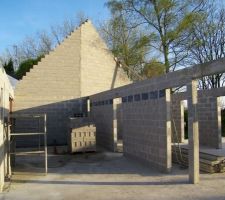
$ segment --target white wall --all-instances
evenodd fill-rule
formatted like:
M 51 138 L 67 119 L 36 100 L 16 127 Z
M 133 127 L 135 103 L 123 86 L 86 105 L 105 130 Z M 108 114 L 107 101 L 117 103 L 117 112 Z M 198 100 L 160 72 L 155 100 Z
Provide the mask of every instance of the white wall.
M 8 114 L 9 108 L 9 97 L 13 98 L 13 90 L 8 78 L 3 68 L 1 66 L 0 68 L 0 191 L 1 193 L 4 183 L 4 179 L 6 171 L 6 157 L 4 147 L 4 116 L 5 118 Z

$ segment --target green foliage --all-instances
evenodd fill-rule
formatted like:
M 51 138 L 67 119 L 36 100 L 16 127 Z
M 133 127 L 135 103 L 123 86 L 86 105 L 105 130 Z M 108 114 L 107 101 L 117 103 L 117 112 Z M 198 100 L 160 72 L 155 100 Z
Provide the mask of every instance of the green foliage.
M 182 51 L 181 48 L 184 43 L 190 39 L 188 31 L 199 18 L 202 12 L 202 8 L 204 5 L 203 0 L 196 1 L 182 0 L 184 1 L 176 0 L 153 0 L 155 1 L 147 0 L 109 0 L 107 5 L 112 13 L 123 12 L 130 24 L 134 27 L 140 27 L 144 30 L 144 34 L 147 36 L 154 34 L 156 37 L 153 45 L 152 45 L 155 49 L 161 53 L 164 65 L 166 66 L 166 72 L 169 72 L 172 68 L 172 70 L 187 56 L 187 52 Z
M 150 78 L 158 76 L 164 74 L 166 69 L 164 64 L 160 62 L 155 59 L 152 60 L 148 63 L 146 63 L 142 71 L 142 75 L 146 77 L 146 78 Z
M 18 70 L 16 72 L 16 77 L 18 80 L 22 79 L 22 77 L 27 73 L 25 72 L 29 72 L 31 68 L 39 62 L 43 56 L 39 56 L 38 58 L 34 59 L 28 59 L 22 62 L 19 66 Z
M 142 31 L 137 28 L 130 28 L 127 20 L 122 13 L 118 12 L 117 14 L 113 15 L 111 19 L 106 26 L 102 27 L 103 36 L 115 57 L 119 58 L 120 61 L 131 69 L 125 68 L 124 69 L 132 80 L 134 80 L 138 77 L 131 71 L 135 71 L 136 73 L 140 73 L 144 63 L 146 62 L 146 55 L 149 50 L 150 37 L 147 37 Z
M 11 77 L 15 77 L 15 73 L 13 65 L 13 62 L 11 58 L 9 61 L 4 63 L 3 66 L 3 67 L 8 75 L 13 76 Z

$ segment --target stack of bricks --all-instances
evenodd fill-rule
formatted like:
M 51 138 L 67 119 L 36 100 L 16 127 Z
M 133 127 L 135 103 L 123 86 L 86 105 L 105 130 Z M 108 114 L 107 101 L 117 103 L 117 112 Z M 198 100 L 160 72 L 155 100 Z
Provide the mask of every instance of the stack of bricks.
M 96 151 L 96 128 L 94 124 L 87 118 L 70 118 L 70 130 L 68 136 L 68 149 L 71 153 L 80 152 L 89 152 Z

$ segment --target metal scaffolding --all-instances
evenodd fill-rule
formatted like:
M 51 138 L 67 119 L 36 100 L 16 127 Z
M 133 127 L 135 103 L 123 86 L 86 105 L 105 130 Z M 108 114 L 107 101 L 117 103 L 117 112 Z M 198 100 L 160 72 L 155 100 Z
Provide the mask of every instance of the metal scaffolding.
M 47 174 L 48 170 L 47 151 L 47 127 L 46 129 L 47 123 L 47 118 L 46 114 L 39 114 L 35 115 L 29 114 L 11 114 L 10 116 L 10 120 L 15 126 L 17 118 L 18 119 L 25 118 L 34 119 L 38 119 L 38 131 L 36 132 L 28 132 L 24 133 L 18 132 L 13 132 L 16 130 L 12 130 L 12 132 L 9 131 L 9 137 L 10 141 L 9 150 L 9 154 L 14 156 L 18 155 L 22 155 L 26 156 L 27 155 L 44 154 L 45 160 L 45 174 Z M 33 151 L 28 151 L 16 152 L 16 137 L 18 137 L 19 136 L 39 136 L 38 145 L 38 150 Z M 43 140 L 44 148 L 45 149 L 41 150 L 40 140 L 40 136 L 43 136 Z M 43 131 L 40 130 L 40 123 L 41 117 L 44 121 L 43 125 L 44 127 Z M 13 149 L 12 147 L 13 144 Z

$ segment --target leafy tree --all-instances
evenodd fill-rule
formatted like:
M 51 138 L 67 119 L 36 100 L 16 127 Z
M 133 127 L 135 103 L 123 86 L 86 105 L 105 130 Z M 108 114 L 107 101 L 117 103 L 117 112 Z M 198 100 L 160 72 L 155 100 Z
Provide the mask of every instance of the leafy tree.
M 102 24 L 100 28 L 100 32 L 101 32 L 103 37 L 107 43 L 112 52 L 119 60 L 130 78 L 134 80 L 140 77 L 136 74 L 140 74 L 144 64 L 146 63 L 146 55 L 148 54 L 150 46 L 149 47 L 150 39 L 151 38 L 144 36 L 143 31 L 138 28 L 130 28 L 128 21 L 121 11 L 116 13 L 114 13 L 108 23 Z
M 160 62 L 155 59 L 152 60 L 148 63 L 146 63 L 142 71 L 142 75 L 147 78 L 150 78 L 158 76 L 165 73 L 166 69 L 164 64 Z
M 11 77 L 15 77 L 15 73 L 12 59 L 9 59 L 9 61 L 4 63 L 3 66 L 3 67 L 8 75 L 13 76 Z
M 130 22 L 132 22 L 132 27 L 144 27 L 148 35 L 154 34 L 155 42 L 151 46 L 161 53 L 162 60 L 166 68 L 166 72 L 172 70 L 186 58 L 187 54 L 183 49 L 183 44 L 189 37 L 188 31 L 192 26 L 198 19 L 201 11 L 204 6 L 204 0 L 198 0 L 194 1 L 190 0 L 110 0 L 107 4 L 113 14 L 114 13 L 119 11 L 123 11 L 126 15 Z
M 37 65 L 37 64 L 41 59 L 44 56 L 39 56 L 38 58 L 34 59 L 28 59 L 22 62 L 19 66 L 18 70 L 16 72 L 16 78 L 20 80 L 20 78 L 21 80 L 23 76 L 27 74 L 26 73 L 30 71 L 30 69 L 34 66 L 32 65 Z

